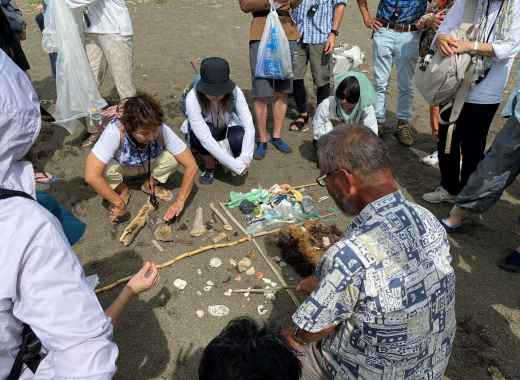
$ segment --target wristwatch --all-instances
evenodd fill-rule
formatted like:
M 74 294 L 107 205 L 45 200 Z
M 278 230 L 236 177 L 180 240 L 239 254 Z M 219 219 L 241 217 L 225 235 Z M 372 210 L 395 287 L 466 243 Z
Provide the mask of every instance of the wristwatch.
M 339 35 L 339 31 L 334 29 L 332 29 L 329 34 L 333 34 L 337 37 Z

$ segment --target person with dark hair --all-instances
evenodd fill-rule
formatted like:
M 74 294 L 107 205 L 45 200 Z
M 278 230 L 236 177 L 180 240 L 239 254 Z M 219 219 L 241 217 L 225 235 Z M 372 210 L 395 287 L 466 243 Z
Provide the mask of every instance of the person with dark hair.
M 260 327 L 253 319 L 243 317 L 232 320 L 220 334 L 211 341 L 204 351 L 199 367 L 199 380 L 299 380 L 301 375 L 301 364 L 299 360 L 280 334 L 279 329 L 271 327 Z
M 201 64 L 200 78 L 194 87 L 186 96 L 186 112 L 187 120 L 181 129 L 184 133 L 188 134 L 189 144 L 194 153 L 198 153 L 202 158 L 204 166 L 204 170 L 199 180 L 201 184 L 208 185 L 214 183 L 214 173 L 218 162 L 237 175 L 246 175 L 253 157 L 255 132 L 252 116 L 243 93 L 230 78 L 230 68 L 228 62 L 221 58 L 213 57 L 204 59 Z
M 298 27 L 300 35 L 294 54 L 294 71 L 293 94 L 299 116 L 290 124 L 289 129 L 295 131 L 302 131 L 308 119 L 307 93 L 304 80 L 307 67 L 310 64 L 314 84 L 316 88 L 317 106 L 330 95 L 330 78 L 332 54 L 343 18 L 346 4 L 346 0 L 326 0 L 317 2 L 313 0 L 303 0 L 293 13 L 293 17 Z
M 302 380 L 321 379 L 341 380 L 346 379 L 380 380 L 388 374 L 393 379 L 407 380 L 420 379 L 442 380 L 451 352 L 456 329 L 455 308 L 455 274 L 451 262 L 450 249 L 446 232 L 435 216 L 425 209 L 405 199 L 393 175 L 388 151 L 383 141 L 364 127 L 352 126 L 336 128 L 319 140 L 318 156 L 321 174 L 316 183 L 325 186 L 339 208 L 345 213 L 354 217 L 343 238 L 328 249 L 317 266 L 315 274 L 301 281 L 296 290 L 309 295 L 292 317 L 293 326 L 283 332 L 292 347 L 300 352 L 302 365 Z
M 378 127 L 374 105 L 375 99 L 375 93 L 372 85 L 368 78 L 361 72 L 353 71 L 348 71 L 335 77 L 335 85 L 334 94 L 320 103 L 316 111 L 313 121 L 313 138 L 315 147 L 319 138 L 332 130 L 334 125 L 341 124 L 360 124 L 369 129 L 377 135 L 378 133 Z
M 102 197 L 110 204 L 110 218 L 113 223 L 119 222 L 121 217 L 127 214 L 126 208 L 130 195 L 128 186 L 124 181 L 124 177 L 147 175 L 141 190 L 167 203 L 173 200 L 173 193 L 160 185 L 166 182 L 179 163 L 184 167 L 183 179 L 176 198 L 164 216 L 167 221 L 180 214 L 191 191 L 197 170 L 197 165 L 191 152 L 183 141 L 165 124 L 163 111 L 159 103 L 149 95 L 139 94 L 125 100 L 121 105 L 121 117 L 114 117 L 103 132 L 87 158 L 85 172 L 85 181 Z

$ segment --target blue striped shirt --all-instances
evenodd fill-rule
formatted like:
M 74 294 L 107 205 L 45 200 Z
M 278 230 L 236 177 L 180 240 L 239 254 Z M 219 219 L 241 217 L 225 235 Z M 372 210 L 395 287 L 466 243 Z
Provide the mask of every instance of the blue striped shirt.
M 303 43 L 318 44 L 325 43 L 333 26 L 334 11 L 335 7 L 341 4 L 346 5 L 346 0 L 303 0 L 297 8 L 293 11 L 292 16 L 295 23 L 297 24 Z M 313 17 L 307 16 L 308 11 L 314 4 L 317 8 L 316 12 Z
M 425 14 L 427 7 L 427 0 L 381 0 L 378 7 L 376 18 L 384 21 L 401 24 L 410 24 L 414 23 Z

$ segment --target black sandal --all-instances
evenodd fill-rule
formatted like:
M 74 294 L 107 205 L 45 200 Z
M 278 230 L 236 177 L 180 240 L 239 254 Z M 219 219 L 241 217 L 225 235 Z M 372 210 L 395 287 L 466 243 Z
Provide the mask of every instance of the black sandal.
M 309 115 L 308 114 L 304 116 L 301 113 L 296 119 L 296 120 L 292 122 L 289 126 L 289 131 L 301 132 L 305 130 L 305 126 L 309 119 Z M 301 119 L 303 120 L 303 122 L 298 120 Z

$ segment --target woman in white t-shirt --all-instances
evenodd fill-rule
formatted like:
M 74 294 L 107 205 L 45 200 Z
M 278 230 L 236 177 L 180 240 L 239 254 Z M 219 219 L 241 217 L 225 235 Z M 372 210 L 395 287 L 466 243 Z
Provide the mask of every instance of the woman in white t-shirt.
M 436 40 L 437 49 L 445 56 L 467 53 L 472 54 L 475 70 L 470 89 L 466 95 L 465 102 L 454 127 L 443 121 L 449 120 L 451 107 L 441 111 L 441 121 L 439 125 L 437 147 L 441 177 L 440 184 L 434 191 L 424 194 L 423 199 L 429 203 L 454 202 L 456 196 L 464 187 L 484 156 L 488 132 L 503 95 L 514 59 L 520 48 L 520 0 L 475 0 L 476 6 L 473 22 L 478 25 L 478 35 L 476 41 L 457 40 L 452 33 L 460 27 L 463 22 L 466 5 L 470 6 L 474 4 L 468 0 L 456 0 L 444 21 L 439 28 Z
M 194 178 L 197 172 L 197 166 L 193 156 L 183 141 L 164 123 L 164 115 L 160 105 L 150 96 L 143 94 L 128 98 L 121 105 L 122 111 L 120 117 L 114 117 L 104 130 L 98 141 L 86 159 L 85 180 L 98 194 L 110 203 L 111 221 L 116 223 L 127 213 L 126 209 L 129 199 L 129 189 L 123 178 L 141 175 L 148 175 L 141 188 L 144 192 L 152 195 L 165 202 L 173 202 L 164 216 L 164 220 L 170 220 L 181 213 L 192 188 Z M 184 167 L 183 179 L 175 201 L 171 191 L 161 186 L 174 171 L 178 163 Z
M 200 79 L 186 97 L 186 110 L 187 120 L 182 127 L 182 131 L 188 134 L 190 146 L 194 153 L 200 155 L 204 164 L 204 170 L 199 180 L 201 184 L 213 184 L 215 168 L 218 162 L 238 175 L 245 175 L 248 171 L 253 156 L 255 131 L 252 117 L 245 98 L 242 92 L 230 78 L 230 70 L 228 62 L 221 58 L 205 58 L 201 64 Z

